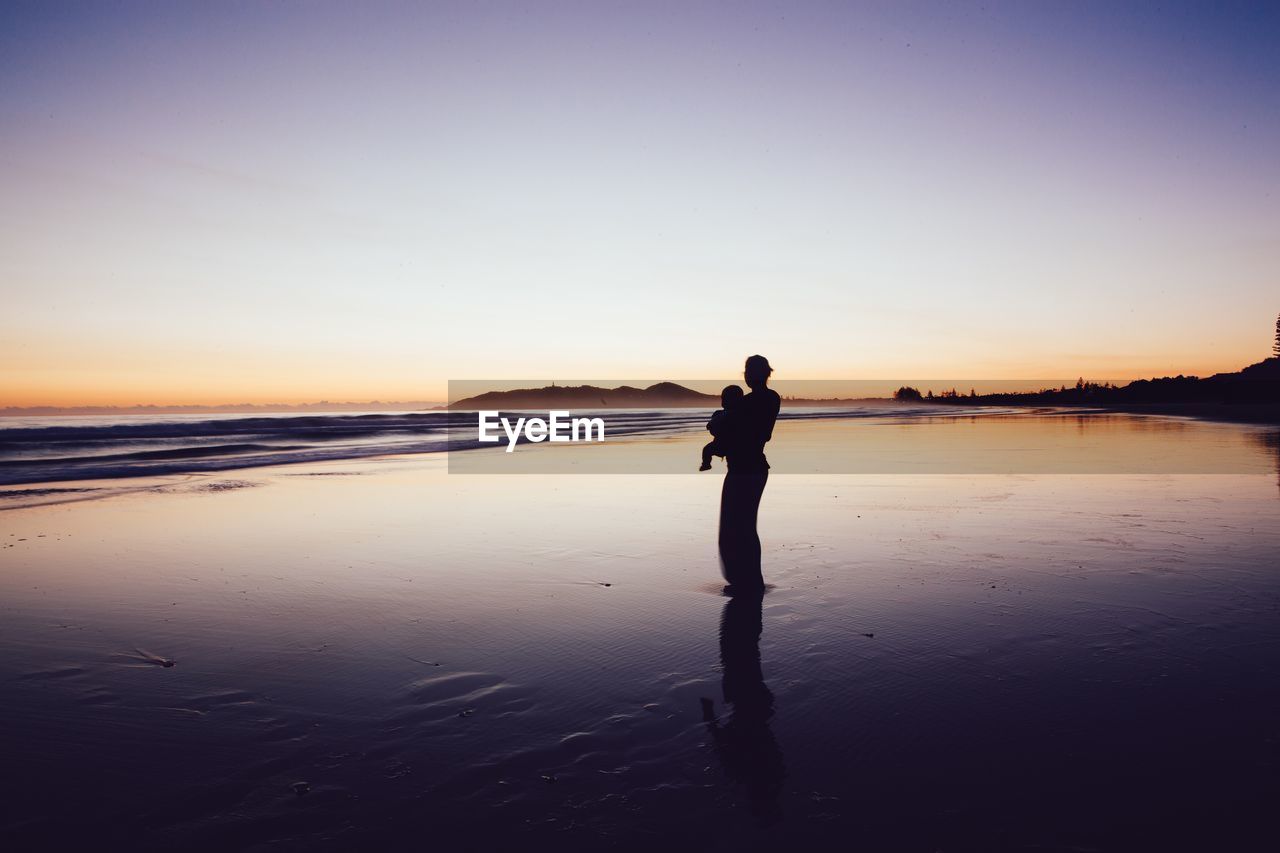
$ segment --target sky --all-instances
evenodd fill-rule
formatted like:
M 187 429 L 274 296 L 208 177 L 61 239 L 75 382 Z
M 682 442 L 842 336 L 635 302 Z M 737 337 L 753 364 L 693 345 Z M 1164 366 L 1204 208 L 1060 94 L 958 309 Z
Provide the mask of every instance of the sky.
M 1277 4 L 1009 3 L 4 3 L 0 19 L 0 406 L 444 399 L 449 379 L 733 377 L 746 355 L 760 351 L 788 379 L 1135 377 L 1233 370 L 1268 356 L 1280 299 L 1280 12 Z

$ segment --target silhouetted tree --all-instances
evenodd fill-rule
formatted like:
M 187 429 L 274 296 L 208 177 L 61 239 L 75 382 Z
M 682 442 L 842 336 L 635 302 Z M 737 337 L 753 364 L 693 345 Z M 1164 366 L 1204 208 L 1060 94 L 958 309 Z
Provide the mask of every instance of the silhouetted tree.
M 1280 316 L 1277 316 L 1275 340 L 1273 347 L 1273 355 L 1280 357 Z
M 908 386 L 902 386 L 893 393 L 894 400 L 906 402 L 917 402 L 924 399 L 918 389 Z

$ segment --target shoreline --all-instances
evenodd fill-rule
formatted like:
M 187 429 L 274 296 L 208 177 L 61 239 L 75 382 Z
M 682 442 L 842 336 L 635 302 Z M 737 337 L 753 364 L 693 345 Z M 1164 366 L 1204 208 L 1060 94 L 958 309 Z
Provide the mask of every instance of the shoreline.
M 869 418 L 839 415 L 780 419 L 792 440 L 781 443 L 771 457 L 776 474 L 935 473 L 1242 473 L 1258 466 L 1258 446 L 1270 453 L 1279 443 L 1271 433 L 1280 420 L 1280 407 L 1267 405 L 1151 404 L 1124 406 L 975 406 L 963 408 L 943 406 L 913 407 L 909 417 Z M 687 461 L 672 444 L 699 446 L 703 436 L 696 430 L 676 428 L 666 432 L 624 433 L 611 445 L 613 452 L 602 455 L 598 446 L 546 453 L 521 443 L 521 454 L 493 453 L 470 447 L 449 451 L 443 442 L 427 450 L 420 441 L 373 446 L 306 448 L 306 454 L 260 453 L 217 459 L 200 456 L 127 467 L 94 466 L 77 471 L 51 465 L 46 471 L 0 471 L 0 511 L 15 508 L 38 496 L 48 504 L 147 487 L 144 483 L 245 476 L 254 471 L 316 463 L 352 464 L 398 457 L 432 457 L 443 453 L 450 470 L 460 474 L 495 473 L 583 473 L 686 474 Z M 1200 453 L 1189 457 L 1143 427 L 1162 422 L 1171 427 L 1201 422 L 1203 429 L 1241 428 L 1233 444 L 1205 444 Z M 1126 429 L 1112 414 L 1134 420 L 1123 454 L 1103 453 L 1072 430 L 1064 431 L 1064 416 L 1105 429 Z M 956 424 L 943 433 L 928 427 Z

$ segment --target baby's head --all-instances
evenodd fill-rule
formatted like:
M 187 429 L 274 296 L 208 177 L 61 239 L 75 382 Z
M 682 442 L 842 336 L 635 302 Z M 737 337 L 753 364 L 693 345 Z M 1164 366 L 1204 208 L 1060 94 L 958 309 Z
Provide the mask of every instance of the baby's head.
M 727 409 L 731 408 L 743 399 L 744 393 L 741 388 L 735 384 L 724 387 L 722 391 L 721 398 L 722 408 Z

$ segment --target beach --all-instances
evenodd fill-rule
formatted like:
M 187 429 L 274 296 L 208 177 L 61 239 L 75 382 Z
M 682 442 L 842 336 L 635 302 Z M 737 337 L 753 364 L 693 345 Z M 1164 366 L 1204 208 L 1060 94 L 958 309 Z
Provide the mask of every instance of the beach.
M 457 474 L 443 453 L 332 460 L 135 480 L 44 484 L 0 514 L 0 751 L 5 757 L 2 834 L 22 850 L 85 843 L 141 849 L 649 849 L 747 849 L 821 845 L 873 850 L 1255 849 L 1277 791 L 1280 501 L 1273 450 L 1256 440 L 1244 473 L 979 473 L 781 474 L 770 479 L 759 516 L 768 591 L 761 602 L 723 597 L 714 539 L 722 467 L 692 474 L 701 435 L 634 439 L 639 453 L 659 443 L 689 459 L 689 475 Z
M 514 3 L 118 3 L 5 3 L 0 103 L 0 762 L 0 853 L 721 853 L 1271 853 L 1280 798 L 1280 109 L 1280 3 Z

